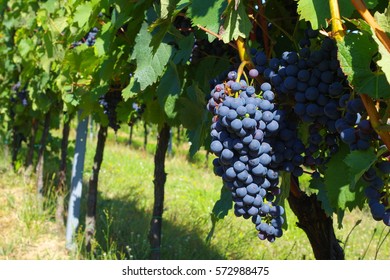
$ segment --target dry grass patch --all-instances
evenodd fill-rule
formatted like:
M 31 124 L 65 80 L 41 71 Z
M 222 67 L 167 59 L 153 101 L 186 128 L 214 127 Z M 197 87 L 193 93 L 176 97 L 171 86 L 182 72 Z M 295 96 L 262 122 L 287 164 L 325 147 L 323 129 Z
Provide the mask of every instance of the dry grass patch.
M 38 205 L 36 200 L 32 185 L 25 182 L 19 177 L 17 182 L 14 181 L 16 176 L 7 175 L 7 173 L 3 173 L 0 180 L 0 259 L 70 259 L 65 247 L 64 240 L 64 234 L 57 229 L 55 222 L 51 219 L 51 215 L 46 211 L 40 211 L 37 206 Z M 11 179 L 13 180 L 11 184 L 6 183 Z

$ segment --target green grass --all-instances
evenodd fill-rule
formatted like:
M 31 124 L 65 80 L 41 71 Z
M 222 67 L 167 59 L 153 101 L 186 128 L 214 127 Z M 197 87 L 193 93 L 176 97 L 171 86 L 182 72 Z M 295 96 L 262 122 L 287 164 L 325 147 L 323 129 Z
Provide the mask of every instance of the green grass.
M 214 175 L 211 168 L 212 155 L 208 158 L 203 150 L 190 160 L 187 155 L 188 143 L 173 146 L 172 156 L 168 156 L 166 162 L 167 177 L 164 206 L 162 246 L 161 251 L 163 259 L 314 259 L 313 253 L 305 233 L 296 226 L 296 219 L 288 205 L 286 209 L 289 228 L 282 237 L 272 244 L 258 240 L 254 226 L 250 221 L 235 217 L 231 210 L 225 219 L 218 221 L 212 238 L 208 244 L 206 238 L 212 227 L 210 216 L 214 203 L 218 200 L 221 187 L 221 179 Z M 85 254 L 82 245 L 86 197 L 83 195 L 81 225 L 78 236 L 79 250 L 67 257 L 73 259 L 147 259 L 150 250 L 147 237 L 153 204 L 153 173 L 154 163 L 153 154 L 155 147 L 155 132 L 150 133 L 146 152 L 141 148 L 143 143 L 142 132 L 139 127 L 131 147 L 126 146 L 127 136 L 124 132 L 116 136 L 110 130 L 99 180 L 98 214 L 97 231 L 93 255 Z M 3 158 L 0 180 L 1 190 L 17 190 L 16 194 L 1 192 L 2 213 L 9 215 L 15 212 L 19 213 L 14 222 L 23 224 L 13 230 L 14 238 L 8 238 L 9 242 L 0 241 L 0 258 L 23 258 L 18 247 L 24 244 L 18 236 L 28 236 L 30 244 L 35 244 L 46 231 L 48 224 L 54 224 L 53 215 L 54 209 L 52 201 L 45 204 L 49 206 L 44 213 L 36 212 L 34 203 L 16 203 L 22 194 L 29 197 L 30 201 L 34 201 L 34 183 L 24 183 L 21 175 L 6 171 Z M 336 237 L 344 243 L 349 235 L 345 248 L 346 259 L 390 259 L 390 239 L 385 237 L 389 229 L 380 223 L 373 221 L 367 210 L 346 213 L 344 220 L 344 228 L 338 229 L 335 223 Z M 85 167 L 84 179 L 87 183 L 91 171 L 95 145 L 95 140 L 88 145 Z M 53 234 L 60 238 L 58 246 L 63 246 L 64 232 Z M 47 258 L 67 258 L 66 254 L 61 256 L 47 256 Z M 52 175 L 47 174 L 48 186 L 52 181 Z M 355 222 L 362 220 L 360 224 L 354 228 Z M 379 247 L 379 243 L 385 238 L 383 244 Z M 84 194 L 88 187 L 84 184 Z M 0 219 L 0 229 L 4 227 Z M 56 164 L 48 162 L 51 167 Z M 0 234 L 7 232 L 4 228 Z

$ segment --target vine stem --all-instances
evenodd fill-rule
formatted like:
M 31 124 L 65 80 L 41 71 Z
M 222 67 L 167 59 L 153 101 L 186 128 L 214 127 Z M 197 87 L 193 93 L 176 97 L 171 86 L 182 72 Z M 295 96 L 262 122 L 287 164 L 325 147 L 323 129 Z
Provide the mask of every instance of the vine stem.
M 239 57 L 242 62 L 247 61 L 249 64 L 250 58 L 250 57 L 246 49 L 245 44 L 245 40 L 241 37 L 239 37 L 236 42 L 237 48 L 239 55 Z
M 384 45 L 388 52 L 390 52 L 390 39 L 384 31 L 378 24 L 367 8 L 365 4 L 362 0 L 351 0 L 352 4 L 354 5 L 356 9 L 361 15 L 366 22 L 373 28 L 376 35 L 383 45 Z
M 344 31 L 342 24 L 338 2 L 338 0 L 329 0 L 329 3 L 331 15 L 331 19 L 332 31 L 334 38 L 338 41 L 343 41 L 343 38 L 345 34 Z

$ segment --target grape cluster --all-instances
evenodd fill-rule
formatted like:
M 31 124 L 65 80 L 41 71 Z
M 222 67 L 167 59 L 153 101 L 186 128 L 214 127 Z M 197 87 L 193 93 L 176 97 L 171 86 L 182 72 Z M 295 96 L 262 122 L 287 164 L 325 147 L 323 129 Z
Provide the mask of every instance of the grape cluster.
M 211 151 L 218 156 L 213 162 L 215 174 L 221 176 L 226 187 L 232 192 L 235 215 L 251 218 L 256 227 L 260 239 L 267 239 L 272 242 L 282 235 L 283 214 L 284 209 L 276 204 L 280 190 L 278 186 L 278 174 L 282 171 L 289 172 L 297 177 L 302 176 L 304 167 L 314 170 L 311 173 L 314 179 L 324 172 L 327 163 L 334 154 L 338 152 L 340 145 L 348 145 L 350 150 L 365 150 L 376 145 L 380 139 L 372 127 L 360 96 L 352 90 L 337 58 L 337 47 L 334 41 L 328 37 L 317 41 L 319 32 L 309 28 L 299 43 L 301 49 L 297 52 L 291 51 L 284 52 L 281 57 L 268 59 L 262 51 L 252 51 L 254 68 L 248 73 L 251 78 L 261 77 L 260 91 L 257 95 L 252 80 L 249 86 L 244 80 L 238 81 L 236 72 L 230 70 L 227 75 L 227 81 L 220 83 L 220 76 L 211 81 L 212 89 L 207 108 L 214 115 L 211 130 L 212 141 L 210 147 Z M 367 183 L 365 192 L 372 215 L 375 220 L 381 220 L 390 227 L 390 161 L 381 159 L 362 176 Z M 308 129 L 308 133 L 302 135 L 297 132 L 302 122 Z
M 352 91 L 337 59 L 337 48 L 335 42 L 329 38 L 324 38 L 318 50 L 311 50 L 312 39 L 318 37 L 318 31 L 308 29 L 300 43 L 300 52 L 284 52 L 281 58 L 273 58 L 268 61 L 264 53 L 260 52 L 255 53 L 253 61 L 256 65 L 256 69 L 263 74 L 264 78 L 274 89 L 281 101 L 293 105 L 293 113 L 280 124 L 279 141 L 285 138 L 284 134 L 290 135 L 290 141 L 298 141 L 292 147 L 297 148 L 288 152 L 290 158 L 276 160 L 275 162 L 281 162 L 281 169 L 287 171 L 295 169 L 292 173 L 297 177 L 302 173 L 298 165 L 304 165 L 315 170 L 311 175 L 319 177 L 319 171 L 324 170 L 324 165 L 339 148 L 340 143 L 346 143 L 351 150 L 368 150 L 379 139 L 370 122 L 361 98 Z M 368 184 L 365 192 L 368 199 L 371 212 L 375 220 L 382 220 L 386 225 L 390 224 L 390 216 L 388 180 L 390 172 L 390 162 L 382 161 L 365 173 L 363 177 Z M 308 137 L 303 141 L 307 144 L 303 148 L 297 137 L 296 128 L 299 124 L 293 120 L 296 116 L 304 123 L 308 124 Z M 283 142 L 273 146 L 275 154 L 283 147 Z M 289 126 L 289 132 L 284 128 Z M 305 155 L 303 160 L 301 154 Z M 286 141 L 284 145 L 289 145 Z
M 297 52 L 284 52 L 281 58 L 271 58 L 268 63 L 264 53 L 258 51 L 253 58 L 256 68 L 275 89 L 280 100 L 289 104 L 293 103 L 293 114 L 303 122 L 309 124 L 309 133 L 307 139 L 302 139 L 306 143 L 304 165 L 317 169 L 322 167 L 339 148 L 340 142 L 348 144 L 351 150 L 363 150 L 368 149 L 377 137 L 368 120 L 361 99 L 354 95 L 340 66 L 337 56 L 337 47 L 334 41 L 326 36 L 317 50 L 311 50 L 312 40 L 318 36 L 318 31 L 307 28 L 304 38 L 299 41 L 301 49 Z M 294 132 L 294 125 L 290 125 Z M 299 152 L 294 155 L 299 157 Z M 295 172 L 297 176 L 301 172 Z
M 108 118 L 109 126 L 115 130 L 116 132 L 120 127 L 120 126 L 117 120 L 117 114 L 116 110 L 118 103 L 122 101 L 122 97 L 121 92 L 120 90 L 112 89 L 104 95 L 99 98 L 99 104 L 103 107 L 104 113 Z
M 336 128 L 340 134 L 340 137 L 342 141 L 349 145 L 351 150 L 367 150 L 371 146 L 372 142 L 378 138 L 378 137 L 367 118 L 362 118 L 362 114 L 364 117 L 365 111 L 364 106 L 360 98 L 357 98 L 350 100 L 346 103 L 345 108 L 346 112 L 343 118 L 339 119 L 336 123 Z
M 363 178 L 368 184 L 365 190 L 365 194 L 368 199 L 368 204 L 370 208 L 372 216 L 375 220 L 379 221 L 383 221 L 385 225 L 390 226 L 390 190 L 389 186 L 390 180 L 390 161 L 380 161 L 375 164 L 375 167 L 371 167 L 363 176 Z
M 28 105 L 28 91 L 26 88 L 22 88 L 21 90 L 21 84 L 19 80 L 14 86 L 13 84 L 12 90 L 17 93 L 16 94 L 19 101 L 21 102 L 22 106 L 27 107 Z M 13 102 L 17 102 L 17 99 L 13 97 L 11 97 L 11 101 Z
M 215 174 L 221 176 L 226 187 L 231 191 L 234 203 L 234 211 L 236 216 L 241 216 L 247 219 L 251 218 L 258 231 L 258 237 L 262 240 L 266 239 L 272 243 L 276 238 L 282 236 L 282 229 L 284 208 L 275 204 L 275 198 L 280 192 L 278 185 L 278 171 L 272 167 L 274 153 L 270 144 L 274 136 L 278 134 L 281 114 L 273 102 L 274 96 L 273 91 L 264 92 L 261 98 L 255 94 L 255 88 L 244 81 L 236 82 L 237 72 L 231 71 L 228 75 L 228 81 L 222 84 L 218 84 L 211 92 L 211 97 L 207 105 L 208 110 L 214 114 L 211 130 L 212 141 L 210 147 L 211 151 L 218 156 L 213 162 Z M 254 70 L 248 74 L 253 78 L 258 75 L 258 71 Z
M 82 40 L 72 43 L 72 48 L 79 46 L 85 43 L 89 48 L 95 44 L 97 34 L 99 30 L 98 28 L 94 27 L 87 33 L 87 35 L 82 38 Z

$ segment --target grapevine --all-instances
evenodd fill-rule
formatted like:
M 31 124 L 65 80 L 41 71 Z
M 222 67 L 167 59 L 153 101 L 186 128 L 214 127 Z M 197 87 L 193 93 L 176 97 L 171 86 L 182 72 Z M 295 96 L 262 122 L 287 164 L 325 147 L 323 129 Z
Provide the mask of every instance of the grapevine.
M 254 53 L 253 62 L 254 68 L 248 72 L 252 79 L 249 86 L 245 80 L 240 80 L 236 72 L 230 71 L 226 82 L 215 86 L 211 93 L 211 97 L 207 105 L 208 110 L 214 114 L 211 130 L 212 141 L 209 149 L 219 157 L 214 162 L 214 172 L 222 178 L 226 187 L 231 190 L 234 203 L 235 215 L 247 218 L 251 217 L 259 232 L 259 239 L 267 239 L 272 242 L 282 235 L 281 231 L 283 207 L 273 205 L 274 198 L 281 192 L 278 188 L 278 172 L 283 171 L 291 173 L 296 177 L 302 176 L 305 170 L 311 170 L 312 178 L 319 178 L 323 175 L 332 156 L 338 152 L 340 145 L 348 145 L 350 151 L 360 150 L 364 151 L 381 145 L 379 136 L 372 127 L 359 94 L 352 89 L 337 59 L 337 47 L 335 41 L 328 37 L 321 38 L 318 46 L 319 32 L 308 27 L 300 43 L 300 51 L 285 51 L 280 58 L 275 57 L 268 60 L 262 50 Z M 380 166 L 380 177 L 373 167 L 365 172 L 364 178 L 368 185 L 365 191 L 373 218 L 382 221 L 389 227 L 389 214 L 387 178 L 390 171 L 387 167 L 390 163 L 386 160 L 377 161 L 376 167 Z M 298 129 L 300 123 L 307 124 L 309 129 L 308 138 L 298 138 Z M 253 94 L 257 91 L 253 86 L 254 79 L 260 74 L 265 81 L 260 86 L 261 95 Z M 270 225 L 269 210 L 279 207 L 276 215 Z M 257 192 L 249 192 L 254 182 Z
M 215 223 L 230 213 L 248 220 L 257 239 L 273 242 L 289 235 L 286 211 L 292 210 L 298 219 L 297 226 L 305 231 L 315 253 L 322 250 L 324 258 L 345 258 L 333 227 L 334 218 L 342 227 L 344 214 L 357 208 L 369 216 L 371 223 L 390 226 L 390 115 L 389 6 L 386 0 L 318 1 L 299 0 L 235 1 L 130 1 L 130 5 L 117 1 L 38 1 L 6 0 L 0 6 L 0 137 L 5 153 L 12 147 L 11 168 L 18 172 L 22 161 L 32 166 L 39 135 L 39 193 L 43 195 L 43 155 L 51 153 L 49 159 L 56 159 L 59 147 L 55 131 L 63 126 L 61 153 L 61 177 L 66 178 L 66 163 L 72 161 L 68 153 L 68 138 L 74 126 L 71 117 L 78 111 L 79 131 L 75 143 L 81 143 L 74 155 L 83 159 L 87 118 L 100 127 L 89 200 L 90 225 L 86 251 L 94 252 L 97 209 L 98 177 L 109 126 L 113 129 L 119 146 L 124 123 L 131 125 L 129 144 L 132 140 L 134 123 L 142 118 L 145 132 L 145 157 L 154 148 L 154 202 L 149 233 L 150 257 L 158 259 L 164 256 L 162 242 L 165 182 L 170 173 L 165 171 L 165 149 L 171 152 L 172 142 L 171 131 L 178 127 L 184 131 L 190 159 L 198 152 L 205 152 L 207 171 L 215 172 L 217 183 L 223 183 L 220 199 L 215 203 L 211 216 L 213 227 L 207 239 L 212 242 Z M 78 226 L 77 207 L 70 206 L 67 217 L 77 222 L 68 228 L 67 242 L 71 243 Z M 74 183 L 69 193 L 74 202 L 81 203 L 80 185 Z M 158 139 L 146 148 L 147 129 Z M 63 194 L 68 193 L 63 183 L 55 192 Z M 89 141 L 93 141 L 94 125 L 90 125 Z M 307 230 L 313 223 L 319 226 L 310 234 Z M 79 177 L 83 168 L 73 163 Z M 25 141 L 28 146 L 26 160 L 21 160 L 25 155 Z M 211 163 L 208 156 L 211 151 L 215 157 Z M 61 213 L 56 219 L 64 221 Z M 313 245 L 312 239 L 321 241 Z M 305 205 L 296 208 L 297 202 Z M 259 242 L 258 246 L 269 246 Z

